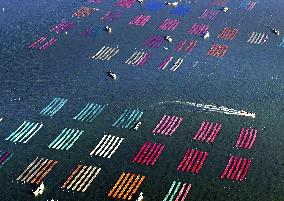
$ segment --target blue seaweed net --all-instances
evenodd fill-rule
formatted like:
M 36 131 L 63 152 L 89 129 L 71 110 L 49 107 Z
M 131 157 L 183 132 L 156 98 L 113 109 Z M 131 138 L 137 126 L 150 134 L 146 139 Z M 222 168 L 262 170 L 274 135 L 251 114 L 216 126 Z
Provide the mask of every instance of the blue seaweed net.
M 99 36 L 102 32 L 103 32 L 104 28 L 103 26 L 97 26 L 93 28 L 92 31 L 93 32 L 92 36 L 95 37 Z
M 150 2 L 145 3 L 144 8 L 145 10 L 152 11 L 158 11 L 164 7 L 166 5 L 162 2 L 154 2 L 148 1 Z
M 247 6 L 249 2 L 249 0 L 243 0 L 243 1 L 239 7 L 239 9 L 245 9 Z
M 175 15 L 184 16 L 189 13 L 190 13 L 191 9 L 191 7 L 187 6 L 178 6 L 178 7 L 171 10 L 170 13 Z

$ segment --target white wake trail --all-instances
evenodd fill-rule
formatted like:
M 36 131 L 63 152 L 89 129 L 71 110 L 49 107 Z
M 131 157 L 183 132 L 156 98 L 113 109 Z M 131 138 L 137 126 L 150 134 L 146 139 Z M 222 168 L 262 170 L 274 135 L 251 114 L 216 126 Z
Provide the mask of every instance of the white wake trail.
M 228 108 L 224 106 L 217 106 L 215 105 L 198 103 L 190 102 L 175 100 L 177 101 L 166 101 L 157 103 L 160 105 L 165 104 L 175 104 L 186 105 L 195 107 L 200 108 L 203 110 L 207 110 L 213 112 L 217 112 L 225 114 L 235 115 L 249 117 L 254 118 L 256 117 L 256 113 L 251 112 L 247 112 L 243 110 L 238 110 L 230 108 Z

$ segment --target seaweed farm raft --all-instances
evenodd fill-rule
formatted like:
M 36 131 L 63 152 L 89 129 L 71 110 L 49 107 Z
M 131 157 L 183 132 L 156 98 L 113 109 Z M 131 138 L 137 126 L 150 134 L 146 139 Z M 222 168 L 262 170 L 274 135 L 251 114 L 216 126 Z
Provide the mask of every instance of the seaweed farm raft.
M 283 68 L 284 28 L 283 24 L 284 14 L 284 1 L 236 0 L 132 0 L 30 1 L 3 1 L 2 9 L 0 69 L 1 90 L 0 103 L 0 196 L 0 201 L 42 200 L 91 201 L 122 200 L 149 201 L 284 201 L 283 174 L 283 126 L 284 73 Z

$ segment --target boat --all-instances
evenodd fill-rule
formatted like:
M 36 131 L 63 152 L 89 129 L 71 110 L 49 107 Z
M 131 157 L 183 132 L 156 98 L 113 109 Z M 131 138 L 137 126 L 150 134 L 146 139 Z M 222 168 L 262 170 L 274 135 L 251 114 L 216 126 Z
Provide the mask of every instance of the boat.
M 140 193 L 137 199 L 135 200 L 138 201 L 143 201 L 144 197 L 143 196 L 143 192 L 140 192 Z
M 111 71 L 109 71 L 108 73 L 109 77 L 113 78 L 115 81 L 117 78 L 116 74 L 115 74 Z
M 135 125 L 134 130 L 137 130 L 142 123 L 143 122 L 139 122 Z
M 33 194 L 35 195 L 36 198 L 38 195 L 42 195 L 45 188 L 45 186 L 43 182 L 39 185 L 39 186 L 34 192 L 33 190 Z

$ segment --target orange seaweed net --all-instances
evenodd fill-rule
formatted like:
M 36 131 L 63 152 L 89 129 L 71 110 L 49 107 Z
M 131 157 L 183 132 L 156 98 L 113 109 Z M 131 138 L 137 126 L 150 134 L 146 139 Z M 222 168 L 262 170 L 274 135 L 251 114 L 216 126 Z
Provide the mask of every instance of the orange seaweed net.
M 227 45 L 217 44 L 213 44 L 210 50 L 208 51 L 207 55 L 216 57 L 221 58 L 225 55 L 228 49 L 228 46 Z
M 235 39 L 237 32 L 238 34 L 238 29 L 230 28 L 227 27 L 223 29 L 219 35 L 218 38 L 221 38 L 225 40 L 231 40 Z
M 93 181 L 97 176 L 101 170 L 102 169 L 94 166 L 90 166 L 79 164 L 78 163 L 77 167 L 68 178 L 61 187 L 63 189 L 71 190 L 79 192 L 79 191 L 84 192 L 86 191 Z
M 127 173 L 127 174 L 123 172 L 120 177 L 117 181 L 114 186 L 108 194 L 108 197 L 111 197 L 125 200 L 126 199 L 131 200 L 132 196 L 136 193 L 140 185 L 141 185 L 145 178 L 145 176 L 137 175 L 129 173 Z
M 81 17 L 86 17 L 90 15 L 94 12 L 95 12 L 96 9 L 94 8 L 84 7 L 79 8 L 75 13 L 73 13 L 72 17 L 76 16 L 76 17 L 80 18 Z

